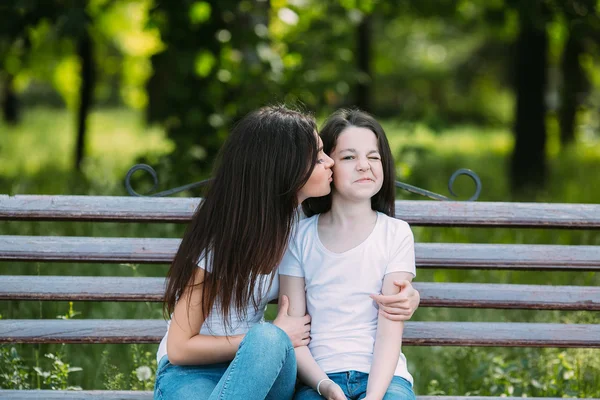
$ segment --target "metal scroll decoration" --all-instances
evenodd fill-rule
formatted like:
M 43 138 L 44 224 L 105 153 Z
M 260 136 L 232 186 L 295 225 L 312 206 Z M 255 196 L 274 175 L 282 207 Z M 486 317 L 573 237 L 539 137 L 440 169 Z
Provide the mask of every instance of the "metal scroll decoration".
M 207 179 L 175 188 L 155 193 L 151 193 L 158 185 L 158 177 L 156 171 L 150 166 L 146 164 L 135 164 L 127 173 L 125 179 L 125 186 L 129 195 L 139 197 L 164 197 L 187 190 L 203 186 L 210 182 L 212 178 Z M 479 197 L 482 188 L 482 184 L 478 175 L 471 170 L 462 168 L 454 172 L 450 178 L 448 184 L 448 189 L 452 196 L 457 197 L 453 188 L 455 182 L 458 177 L 462 175 L 466 175 L 474 181 L 476 188 L 475 192 L 470 198 L 464 201 L 476 201 Z M 148 194 L 141 194 L 137 192 L 132 188 L 131 181 L 132 175 L 139 170 L 147 171 L 152 177 L 153 181 L 153 185 Z M 421 195 L 435 200 L 446 201 L 450 201 L 454 199 L 411 185 L 396 180 L 395 186 L 409 192 Z
M 475 192 L 470 198 L 464 201 L 475 201 L 479 198 L 482 188 L 482 184 L 478 175 L 473 170 L 462 168 L 454 172 L 451 176 L 448 183 L 448 189 L 452 196 L 457 197 L 453 188 L 455 182 L 458 177 L 462 175 L 466 175 L 474 181 L 476 187 Z M 401 188 L 412 193 L 413 193 L 428 197 L 435 200 L 448 201 L 455 200 L 448 197 L 414 186 L 402 182 L 396 181 L 395 183 L 396 187 Z
M 152 176 L 153 182 L 153 186 L 149 192 L 154 191 L 158 185 L 158 177 L 156 171 L 150 166 L 146 164 L 137 164 L 130 168 L 125 177 L 125 187 L 129 195 L 139 197 L 164 197 L 187 190 L 203 186 L 210 182 L 212 178 L 207 179 L 175 188 L 156 193 L 140 194 L 133 189 L 131 183 L 131 177 L 136 171 L 141 170 L 148 172 Z

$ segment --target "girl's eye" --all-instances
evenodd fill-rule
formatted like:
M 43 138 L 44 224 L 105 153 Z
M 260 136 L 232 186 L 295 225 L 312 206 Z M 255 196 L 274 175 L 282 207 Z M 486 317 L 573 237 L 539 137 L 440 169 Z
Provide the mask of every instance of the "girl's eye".
M 346 156 L 341 159 L 346 160 L 351 160 L 355 158 L 352 156 Z
M 318 159 L 317 162 L 318 164 L 322 164 L 324 161 L 324 159 Z
M 380 158 L 378 157 L 370 157 L 371 160 L 380 160 Z

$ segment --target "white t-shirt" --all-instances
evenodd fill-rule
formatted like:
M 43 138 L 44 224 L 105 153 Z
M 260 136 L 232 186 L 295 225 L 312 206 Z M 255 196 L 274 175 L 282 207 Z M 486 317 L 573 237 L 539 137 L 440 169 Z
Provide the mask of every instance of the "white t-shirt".
M 259 282 L 257 282 L 255 289 L 255 298 L 260 300 L 258 309 L 255 309 L 252 303 L 248 304 L 246 317 L 236 312 L 234 308 L 230 309 L 229 319 L 230 323 L 226 332 L 223 321 L 222 315 L 215 304 L 202 326 L 199 333 L 203 335 L 220 336 L 245 334 L 256 324 L 264 321 L 264 314 L 268 303 L 273 300 L 277 299 L 279 290 L 279 281 L 277 275 L 277 269 L 272 274 L 266 275 L 261 279 L 262 285 L 262 294 L 259 290 Z M 163 356 L 167 354 L 167 345 L 168 329 L 167 332 L 161 341 L 157 354 L 157 361 L 160 361 Z M 201 260 L 197 266 L 211 272 L 212 265 Z M 269 289 L 269 281 L 274 274 L 275 276 Z M 170 328 L 171 320 L 167 322 Z
M 279 274 L 305 278 L 307 312 L 311 315 L 311 338 L 309 348 L 318 365 L 327 373 L 341 372 L 353 370 L 369 373 L 372 364 L 378 317 L 378 306 L 368 295 L 380 293 L 385 275 L 394 272 L 406 272 L 416 275 L 413 234 L 407 223 L 378 212 L 375 227 L 367 239 L 354 248 L 342 253 L 334 253 L 325 248 L 318 237 L 318 215 L 299 222 L 279 269 Z M 413 379 L 407 369 L 405 356 L 401 353 L 394 375 L 402 377 L 412 383 Z

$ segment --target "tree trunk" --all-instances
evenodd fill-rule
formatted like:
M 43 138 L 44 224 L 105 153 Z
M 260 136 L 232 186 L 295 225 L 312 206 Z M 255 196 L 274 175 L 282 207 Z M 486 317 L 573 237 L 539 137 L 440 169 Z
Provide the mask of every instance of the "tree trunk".
M 512 156 L 511 171 L 511 186 L 514 194 L 520 194 L 526 189 L 535 189 L 544 185 L 546 177 L 546 132 L 545 121 L 546 107 L 544 98 L 546 89 L 547 77 L 547 65 L 548 39 L 544 24 L 539 15 L 522 13 L 520 31 L 516 44 L 516 112 L 514 129 L 515 139 L 515 144 Z
M 588 86 L 586 76 L 579 59 L 584 50 L 580 32 L 576 31 L 571 31 L 563 52 L 561 65 L 562 67 L 562 88 L 561 105 L 559 113 L 560 133 L 561 146 L 567 146 L 575 141 L 575 133 L 576 115 L 578 107 L 582 104 Z
M 85 153 L 85 138 L 87 126 L 87 117 L 91 108 L 93 100 L 93 92 L 95 80 L 95 69 L 93 57 L 93 43 L 88 31 L 84 29 L 84 32 L 80 38 L 78 44 L 78 53 L 81 63 L 81 76 L 80 99 L 77 114 L 77 134 L 76 149 L 75 166 L 77 171 L 81 171 L 81 166 Z
M 2 96 L 0 96 L 2 100 L 2 109 L 3 117 L 4 121 L 8 124 L 15 125 L 19 122 L 20 118 L 19 105 L 18 99 L 13 86 L 13 76 L 10 74 L 6 74 L 4 79 L 3 92 Z
M 371 111 L 371 86 L 372 82 L 371 65 L 371 37 L 372 33 L 371 24 L 371 16 L 366 16 L 359 25 L 357 29 L 357 43 L 356 56 L 357 68 L 359 72 L 359 78 L 356 85 L 355 94 L 356 98 L 355 103 L 359 108 L 365 111 Z

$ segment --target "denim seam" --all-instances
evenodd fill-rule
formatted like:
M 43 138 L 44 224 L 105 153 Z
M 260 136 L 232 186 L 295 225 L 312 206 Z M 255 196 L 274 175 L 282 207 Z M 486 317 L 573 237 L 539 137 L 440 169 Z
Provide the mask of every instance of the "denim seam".
M 232 369 L 228 372 L 228 373 L 222 388 L 218 396 L 219 399 L 223 399 L 225 392 L 228 387 L 228 384 L 231 378 L 231 376 L 235 370 L 236 367 L 238 362 L 238 358 L 234 357 L 229 367 Z M 245 338 L 241 341 L 237 351 L 236 355 L 240 353 L 245 347 Z
M 162 371 L 160 374 L 158 371 L 157 371 L 155 375 L 155 384 L 158 388 L 158 386 L 161 380 L 161 378 L 163 375 Z
M 285 353 L 285 357 L 282 357 L 280 364 L 280 366 L 278 370 L 278 374 L 279 374 L 290 357 L 290 353 L 295 351 L 293 347 L 288 345 Z M 272 385 L 267 393 L 268 394 L 269 393 L 273 386 Z M 276 381 L 273 381 L 273 385 L 275 382 Z
M 155 372 L 155 385 L 159 385 L 158 384 L 162 379 L 168 367 L 171 365 L 169 361 L 167 361 L 162 367 Z
M 226 393 L 227 388 L 231 378 L 233 374 L 236 370 L 237 362 L 237 358 L 232 362 L 231 369 L 229 372 L 221 390 L 219 394 L 219 399 L 223 399 Z M 290 356 L 290 353 L 294 351 L 293 347 L 288 345 L 286 350 L 285 357 L 282 358 L 280 363 L 279 372 L 281 370 Z M 241 343 L 238 351 L 240 351 L 242 347 L 243 343 Z
M 158 376 L 163 374 L 163 373 L 167 368 L 171 364 L 167 358 L 167 362 L 166 362 L 161 366 L 159 367 L 157 364 L 157 369 L 155 373 L 156 378 L 158 378 Z M 160 364 L 160 361 L 162 361 L 162 357 L 161 359 L 158 364 Z
M 225 397 L 225 393 L 229 387 L 229 382 L 231 379 L 231 374 L 232 376 L 235 371 L 237 366 L 238 359 L 234 359 L 231 363 L 230 368 L 231 366 L 231 369 L 227 375 L 227 378 L 225 378 L 225 382 L 223 383 L 223 387 L 219 393 L 219 399 L 223 399 Z M 241 349 L 241 344 L 240 347 Z
M 156 387 L 156 391 L 158 395 L 159 399 L 159 400 L 163 400 L 163 397 L 162 392 L 159 387 L 157 383 Z

